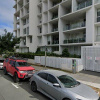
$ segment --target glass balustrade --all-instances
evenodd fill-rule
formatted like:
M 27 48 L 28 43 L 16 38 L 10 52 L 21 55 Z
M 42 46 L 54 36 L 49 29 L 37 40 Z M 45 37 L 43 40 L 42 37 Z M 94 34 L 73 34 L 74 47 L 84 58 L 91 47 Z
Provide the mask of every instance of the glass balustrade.
M 78 3 L 77 10 L 90 6 L 91 4 L 92 6 L 92 0 L 88 0 L 84 2 L 83 2 L 79 4 Z
M 64 44 L 73 43 L 81 43 L 86 41 L 85 38 L 79 38 L 75 39 L 67 39 L 63 41 Z
M 85 27 L 85 22 L 77 22 L 79 23 L 75 23 L 70 25 L 66 25 L 63 30 L 64 30 L 64 31 L 73 29 L 83 27 Z

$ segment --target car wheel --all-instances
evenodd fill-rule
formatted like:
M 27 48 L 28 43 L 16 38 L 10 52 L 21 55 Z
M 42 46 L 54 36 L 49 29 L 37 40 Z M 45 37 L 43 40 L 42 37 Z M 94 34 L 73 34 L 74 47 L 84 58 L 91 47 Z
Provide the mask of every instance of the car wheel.
M 20 78 L 19 80 L 18 76 L 16 72 L 14 75 L 14 82 L 16 83 L 20 81 Z
M 62 99 L 65 100 L 70 100 L 72 99 L 64 98 L 66 99 Z
M 37 86 L 35 82 L 32 82 L 31 85 L 31 90 L 34 92 L 38 91 L 37 90 Z
M 3 72 L 4 70 L 4 75 L 7 75 L 7 71 L 5 66 L 4 68 Z

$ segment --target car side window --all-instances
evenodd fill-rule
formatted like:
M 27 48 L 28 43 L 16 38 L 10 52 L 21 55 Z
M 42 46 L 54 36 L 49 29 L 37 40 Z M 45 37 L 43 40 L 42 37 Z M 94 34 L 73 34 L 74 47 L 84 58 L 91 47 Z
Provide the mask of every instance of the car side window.
M 52 75 L 49 74 L 47 79 L 49 82 L 55 84 L 53 83 L 58 83 L 57 79 Z
M 11 66 L 12 64 L 12 60 L 11 59 L 9 63 L 10 63 Z
M 46 73 L 38 73 L 38 77 L 39 76 L 43 79 L 47 80 L 47 78 L 48 74 Z
M 10 60 L 6 59 L 5 62 L 8 62 Z
M 12 64 L 14 68 L 15 66 L 15 61 L 12 61 Z

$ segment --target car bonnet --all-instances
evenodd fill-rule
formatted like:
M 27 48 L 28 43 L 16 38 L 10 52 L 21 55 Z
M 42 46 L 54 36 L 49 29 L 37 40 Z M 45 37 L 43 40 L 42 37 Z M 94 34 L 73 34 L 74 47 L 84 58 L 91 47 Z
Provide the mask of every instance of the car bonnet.
M 76 94 L 90 100 L 97 100 L 99 97 L 97 93 L 91 88 L 86 85 L 85 85 L 81 83 L 81 84 L 75 87 L 71 88 L 67 88 L 67 90 L 68 90 L 75 93 Z

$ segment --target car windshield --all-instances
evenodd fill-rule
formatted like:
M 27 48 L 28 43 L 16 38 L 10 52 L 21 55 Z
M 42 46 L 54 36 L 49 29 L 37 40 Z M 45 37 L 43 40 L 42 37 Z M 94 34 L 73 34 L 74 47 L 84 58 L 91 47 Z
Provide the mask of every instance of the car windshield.
M 29 66 L 31 66 L 26 62 L 16 62 L 16 66 L 18 67 Z
M 66 75 L 61 75 L 63 76 L 59 76 L 58 78 L 61 82 L 66 88 L 70 88 L 78 86 L 80 83 L 75 80 L 71 77 Z
M 0 63 L 3 63 L 4 61 L 5 60 L 0 60 Z

